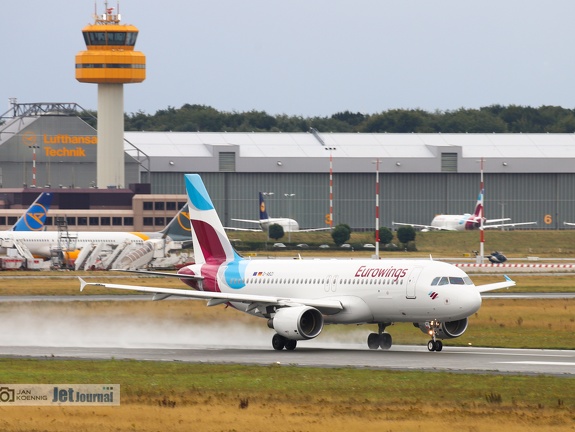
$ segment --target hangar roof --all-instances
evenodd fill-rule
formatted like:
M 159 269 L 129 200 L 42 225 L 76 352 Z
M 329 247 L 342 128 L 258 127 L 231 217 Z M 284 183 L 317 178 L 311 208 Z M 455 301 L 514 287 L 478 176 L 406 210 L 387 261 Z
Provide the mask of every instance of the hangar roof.
M 327 160 L 331 152 L 334 162 L 346 160 L 344 171 L 355 172 L 374 171 L 368 162 L 377 158 L 381 159 L 384 170 L 386 165 L 409 172 L 442 172 L 442 154 L 451 153 L 457 155 L 457 172 L 477 172 L 477 160 L 484 158 L 491 172 L 573 172 L 573 164 L 575 157 L 575 134 L 366 134 L 360 133 L 270 133 L 262 132 L 240 133 L 186 132 L 125 132 L 127 140 L 152 158 L 152 171 L 162 169 L 166 159 L 187 160 L 193 166 L 203 158 L 214 159 L 213 170 L 218 168 L 217 160 L 219 152 L 233 152 L 236 156 L 236 171 L 276 171 L 280 168 L 286 172 L 317 171 L 312 164 Z M 200 171 L 211 170 L 204 159 Z

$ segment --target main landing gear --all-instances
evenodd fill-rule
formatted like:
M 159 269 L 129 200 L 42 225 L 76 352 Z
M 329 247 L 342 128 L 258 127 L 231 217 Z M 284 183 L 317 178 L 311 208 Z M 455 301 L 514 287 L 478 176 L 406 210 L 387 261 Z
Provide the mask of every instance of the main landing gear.
M 383 332 L 387 326 L 392 323 L 378 323 L 378 333 L 370 333 L 367 340 L 368 348 L 374 350 L 380 348 L 386 350 L 390 349 L 392 345 L 392 336 L 388 333 Z
M 436 334 L 441 324 L 437 321 L 430 321 L 429 324 L 429 332 L 428 332 L 432 338 L 429 342 L 428 341 L 427 347 L 430 352 L 435 351 L 439 352 L 442 351 L 443 345 L 442 341 L 436 339 Z
M 289 339 L 276 333 L 273 337 L 272 340 L 272 345 L 274 349 L 280 351 L 284 349 L 291 351 L 295 350 L 295 349 L 297 345 L 297 341 L 295 340 Z

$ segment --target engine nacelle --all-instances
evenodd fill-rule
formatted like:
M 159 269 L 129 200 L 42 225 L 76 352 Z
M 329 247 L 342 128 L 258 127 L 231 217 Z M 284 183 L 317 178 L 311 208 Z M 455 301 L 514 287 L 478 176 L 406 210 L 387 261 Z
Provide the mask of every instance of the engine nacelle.
M 440 339 L 449 339 L 456 338 L 460 336 L 466 331 L 468 324 L 468 317 L 460 320 L 448 322 L 441 322 L 438 326 L 436 332 L 436 337 Z M 414 326 L 419 328 L 423 333 L 429 334 L 431 327 L 429 322 L 422 323 L 414 323 Z
M 322 314 L 317 309 L 307 306 L 297 306 L 295 307 L 285 307 L 278 310 L 273 318 L 268 321 L 268 327 L 272 328 L 280 335 L 293 340 L 305 340 L 314 338 L 320 334 L 323 328 L 324 322 Z

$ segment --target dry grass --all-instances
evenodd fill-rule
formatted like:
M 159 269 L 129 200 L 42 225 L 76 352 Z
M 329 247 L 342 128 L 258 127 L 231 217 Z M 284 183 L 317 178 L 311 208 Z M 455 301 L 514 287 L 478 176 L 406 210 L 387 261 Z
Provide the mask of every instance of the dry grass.
M 0 429 L 4 431 L 195 431 L 270 431 L 329 431 L 334 430 L 397 431 L 443 430 L 482 431 L 523 431 L 527 430 L 572 431 L 575 412 L 575 400 L 571 390 L 573 380 L 568 378 L 501 376 L 487 376 L 441 373 L 376 371 L 352 369 L 320 369 L 270 366 L 248 367 L 145 362 L 35 361 L 2 361 L 1 379 L 5 382 L 12 377 L 12 382 L 58 382 L 66 381 L 101 382 L 112 379 L 122 385 L 122 405 L 114 408 L 86 407 L 0 407 Z
M 349 431 L 382 432 L 418 431 L 519 432 L 544 430 L 550 432 L 573 431 L 573 411 L 566 410 L 532 407 L 499 408 L 490 406 L 470 407 L 448 407 L 429 403 L 368 406 L 360 402 L 355 404 L 337 405 L 313 401 L 305 405 L 285 403 L 250 403 L 247 409 L 240 409 L 237 399 L 228 403 L 224 401 L 212 401 L 208 404 L 170 408 L 145 405 L 125 405 L 115 408 L 61 408 L 29 407 L 0 409 L 0 429 L 6 432 L 34 431 L 57 432 L 97 431 L 102 432 L 128 431 L 151 432 L 165 431 L 178 432 L 200 431 L 205 432 L 238 431 L 270 432 L 314 431 L 318 432 Z

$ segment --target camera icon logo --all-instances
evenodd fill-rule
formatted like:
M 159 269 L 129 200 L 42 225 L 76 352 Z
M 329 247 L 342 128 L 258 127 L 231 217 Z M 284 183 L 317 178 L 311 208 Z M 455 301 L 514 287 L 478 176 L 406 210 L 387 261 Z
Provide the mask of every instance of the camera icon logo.
M 15 400 L 15 390 L 8 387 L 0 387 L 0 402 L 14 402 Z

